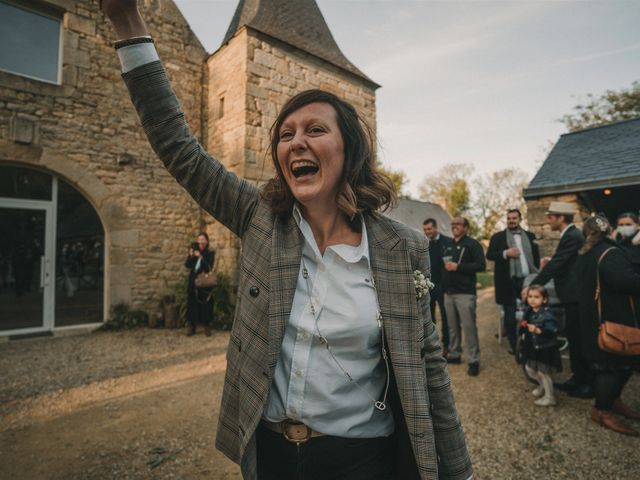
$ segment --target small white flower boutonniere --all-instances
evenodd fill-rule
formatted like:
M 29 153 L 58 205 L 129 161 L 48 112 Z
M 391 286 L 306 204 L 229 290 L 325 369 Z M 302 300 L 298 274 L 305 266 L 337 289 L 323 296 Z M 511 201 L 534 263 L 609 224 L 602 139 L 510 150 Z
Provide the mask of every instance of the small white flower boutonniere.
M 414 270 L 414 283 L 416 291 L 416 298 L 419 299 L 423 297 L 429 290 L 434 288 L 435 286 L 430 280 L 425 277 L 423 273 L 419 270 Z

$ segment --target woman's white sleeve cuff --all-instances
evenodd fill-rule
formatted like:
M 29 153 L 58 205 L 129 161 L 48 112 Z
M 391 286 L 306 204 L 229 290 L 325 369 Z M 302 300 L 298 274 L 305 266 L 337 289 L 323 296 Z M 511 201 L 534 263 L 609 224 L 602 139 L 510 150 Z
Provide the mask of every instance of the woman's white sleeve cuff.
M 140 43 L 119 48 L 117 52 L 121 65 L 122 73 L 126 73 L 140 66 L 159 60 L 159 57 L 153 43 Z

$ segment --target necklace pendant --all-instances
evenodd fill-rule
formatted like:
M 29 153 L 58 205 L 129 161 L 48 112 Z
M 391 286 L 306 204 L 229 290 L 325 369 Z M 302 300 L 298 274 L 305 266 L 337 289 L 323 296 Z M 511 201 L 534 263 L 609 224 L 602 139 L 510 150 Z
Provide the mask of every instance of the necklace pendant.
M 383 411 L 386 410 L 386 406 L 385 402 L 381 401 L 376 401 L 374 404 L 375 408 L 379 410 L 379 411 Z

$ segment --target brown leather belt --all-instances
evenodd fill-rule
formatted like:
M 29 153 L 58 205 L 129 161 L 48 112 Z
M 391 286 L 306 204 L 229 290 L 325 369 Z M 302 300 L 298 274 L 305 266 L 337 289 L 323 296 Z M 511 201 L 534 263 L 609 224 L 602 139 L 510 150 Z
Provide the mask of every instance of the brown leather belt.
M 310 439 L 316 437 L 323 436 L 324 434 L 313 430 L 303 423 L 291 420 L 288 419 L 280 422 L 272 422 L 262 419 L 261 424 L 268 429 L 278 433 L 281 433 L 288 442 L 299 444 L 306 443 Z

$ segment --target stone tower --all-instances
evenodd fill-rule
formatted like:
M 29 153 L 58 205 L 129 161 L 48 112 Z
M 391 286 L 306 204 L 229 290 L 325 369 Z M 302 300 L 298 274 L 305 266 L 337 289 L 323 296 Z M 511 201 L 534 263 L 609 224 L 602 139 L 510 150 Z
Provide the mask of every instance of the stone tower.
M 274 175 L 268 150 L 270 128 L 284 102 L 295 94 L 306 89 L 319 88 L 331 91 L 354 105 L 365 120 L 376 129 L 375 90 L 380 87 L 349 61 L 340 50 L 314 0 L 240 0 L 222 44 L 207 60 L 207 149 L 218 159 L 238 175 L 257 183 L 263 183 Z M 234 284 L 241 244 L 239 240 L 212 219 L 207 219 L 207 226 L 219 260 L 217 269 L 231 273 Z

